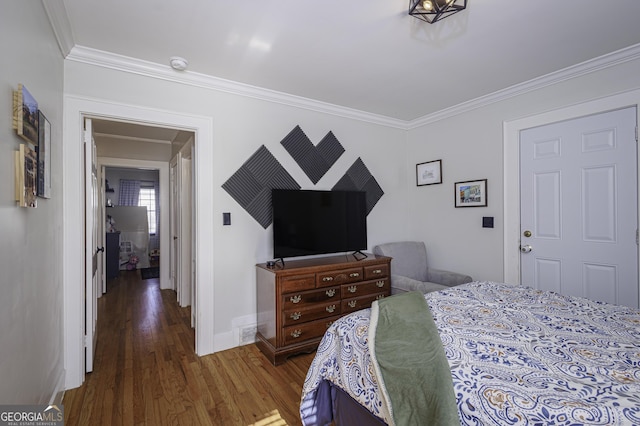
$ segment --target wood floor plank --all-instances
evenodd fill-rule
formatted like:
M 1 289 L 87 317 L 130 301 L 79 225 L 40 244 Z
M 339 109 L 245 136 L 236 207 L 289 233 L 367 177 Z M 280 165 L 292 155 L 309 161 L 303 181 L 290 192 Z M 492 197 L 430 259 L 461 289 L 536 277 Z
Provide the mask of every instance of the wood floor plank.
M 176 292 L 169 290 L 160 290 L 157 279 L 141 280 L 138 271 L 122 271 L 118 277 L 108 283 L 108 293 L 98 300 L 97 344 L 94 361 L 94 371 L 86 375 L 85 382 L 81 387 L 66 391 L 63 401 L 66 425 L 206 425 L 271 426 L 300 424 L 298 409 L 302 384 L 314 354 L 298 356 L 275 368 L 254 345 L 247 345 L 203 357 L 195 355 L 195 334 L 191 326 L 191 313 L 189 308 L 180 308 L 176 301 Z

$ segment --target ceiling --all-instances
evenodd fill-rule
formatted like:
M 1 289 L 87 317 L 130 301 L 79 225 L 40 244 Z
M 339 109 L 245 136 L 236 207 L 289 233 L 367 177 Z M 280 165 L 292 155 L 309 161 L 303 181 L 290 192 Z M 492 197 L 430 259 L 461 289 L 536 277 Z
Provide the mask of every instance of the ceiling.
M 202 74 L 398 120 L 411 121 L 528 81 L 585 61 L 640 43 L 640 0 L 565 0 L 559 1 L 469 0 L 466 10 L 431 25 L 407 15 L 408 0 L 325 0 L 321 2 L 294 0 L 261 1 L 195 0 L 168 1 L 156 0 L 63 0 L 56 7 L 66 13 L 73 46 L 86 47 L 168 66 L 170 56 L 182 56 L 190 62 L 186 73 Z

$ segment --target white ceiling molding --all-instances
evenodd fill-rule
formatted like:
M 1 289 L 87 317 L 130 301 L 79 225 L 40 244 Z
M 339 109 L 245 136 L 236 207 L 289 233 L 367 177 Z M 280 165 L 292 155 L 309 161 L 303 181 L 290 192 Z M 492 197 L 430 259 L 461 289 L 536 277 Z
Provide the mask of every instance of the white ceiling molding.
M 356 110 L 271 90 L 193 72 L 177 72 L 167 66 L 75 45 L 66 59 L 70 60 L 176 82 L 282 104 L 405 130 L 413 129 L 504 100 L 573 78 L 622 63 L 640 58 L 640 44 L 605 55 L 493 93 L 422 117 L 411 121 L 406 121 Z
M 189 71 L 177 72 L 169 66 L 80 46 L 75 46 L 66 58 L 68 60 L 102 67 L 146 76 L 207 89 L 214 90 L 310 110 L 401 129 L 406 129 L 406 121 L 344 107 L 280 92 L 220 78 Z
M 57 1 L 41 0 L 46 13 L 50 22 L 63 57 L 67 56 L 75 44 L 73 35 L 71 30 L 71 26 L 62 0 Z
M 471 100 L 420 118 L 407 122 L 407 129 L 413 129 L 482 107 L 551 85 L 626 62 L 640 58 L 640 44 L 638 44 L 566 68 L 529 81 L 506 88 L 485 96 Z

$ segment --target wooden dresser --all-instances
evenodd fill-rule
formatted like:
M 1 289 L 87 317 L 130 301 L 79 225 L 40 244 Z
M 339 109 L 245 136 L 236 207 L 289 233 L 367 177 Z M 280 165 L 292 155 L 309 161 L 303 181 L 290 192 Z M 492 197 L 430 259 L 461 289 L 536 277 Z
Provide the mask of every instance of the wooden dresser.
M 265 264 L 256 264 L 257 284 L 257 324 L 256 344 L 274 365 L 281 364 L 291 355 L 315 350 L 326 330 L 336 319 L 348 313 L 369 307 L 373 301 L 390 295 L 390 257 L 378 256 L 367 253 L 367 257 L 358 261 L 354 255 L 341 255 L 310 259 L 286 261 L 284 267 L 279 264 L 274 267 L 269 267 Z

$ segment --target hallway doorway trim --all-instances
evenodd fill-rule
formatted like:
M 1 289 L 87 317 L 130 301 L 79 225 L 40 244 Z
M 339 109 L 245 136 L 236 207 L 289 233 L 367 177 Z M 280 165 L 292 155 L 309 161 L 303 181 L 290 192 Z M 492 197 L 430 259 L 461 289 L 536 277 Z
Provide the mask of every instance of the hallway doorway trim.
M 84 222 L 84 207 L 82 122 L 85 116 L 118 121 L 131 121 L 154 126 L 177 128 L 195 132 L 195 192 L 199 194 L 194 204 L 195 212 L 195 225 L 199 231 L 195 242 L 196 256 L 196 275 L 198 302 L 196 317 L 196 354 L 201 355 L 214 353 L 214 295 L 213 222 L 210 217 L 214 207 L 213 191 L 199 190 L 200 181 L 204 185 L 213 181 L 213 118 L 159 110 L 69 95 L 64 98 L 63 191 L 64 218 L 63 231 L 64 332 L 65 387 L 69 389 L 80 386 L 84 380 L 84 373 L 83 288 L 84 283 L 83 268 L 78 268 L 78 259 L 83 259 L 84 242 L 83 227 L 78 225 Z

